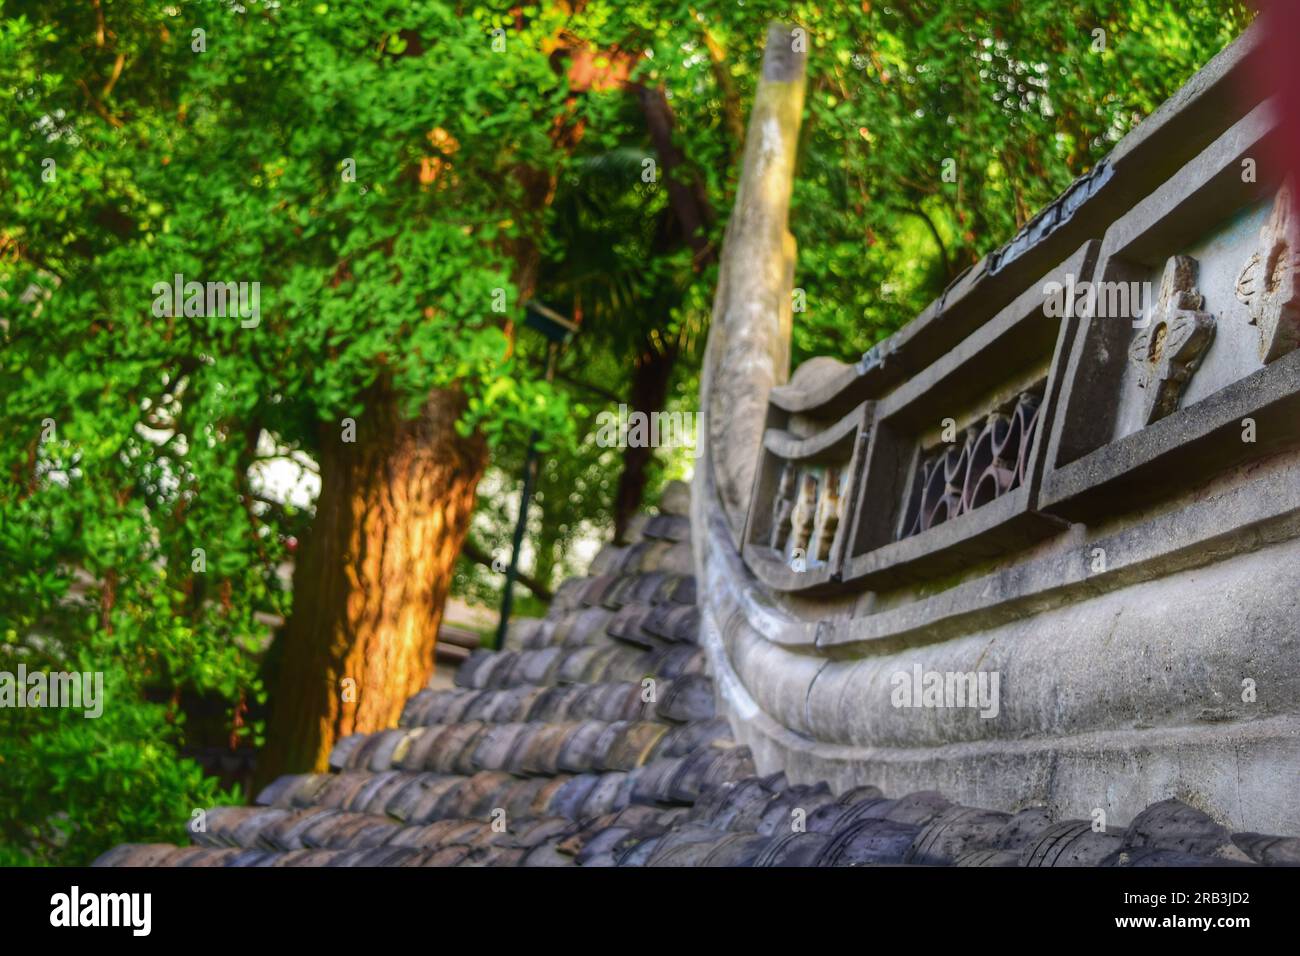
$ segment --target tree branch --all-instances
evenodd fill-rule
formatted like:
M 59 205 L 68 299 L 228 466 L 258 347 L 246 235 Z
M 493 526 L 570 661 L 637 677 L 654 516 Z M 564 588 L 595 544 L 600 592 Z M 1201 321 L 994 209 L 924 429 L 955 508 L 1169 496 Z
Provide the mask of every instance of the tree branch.
M 481 566 L 493 568 L 493 558 L 485 552 L 470 538 L 466 537 L 461 552 L 462 556 Z M 554 596 L 550 590 L 531 576 L 521 572 L 517 572 L 516 581 L 523 585 L 537 597 L 543 601 L 550 602 Z
M 84 80 L 78 79 L 77 82 L 86 96 L 92 107 L 98 115 L 115 128 L 122 128 L 123 122 L 111 114 L 88 87 Z
M 918 207 L 896 207 L 899 212 L 916 216 L 923 220 L 928 227 L 940 253 L 946 281 L 953 278 L 951 265 L 947 249 L 937 228 L 928 214 Z

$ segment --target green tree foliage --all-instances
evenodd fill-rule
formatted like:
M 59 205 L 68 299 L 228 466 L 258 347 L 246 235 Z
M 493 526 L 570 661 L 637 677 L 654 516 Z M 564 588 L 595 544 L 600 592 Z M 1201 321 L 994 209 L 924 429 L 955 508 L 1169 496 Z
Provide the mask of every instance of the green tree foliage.
M 823 353 L 850 360 L 925 307 L 962 270 L 1005 241 L 1244 28 L 1251 13 L 1244 2 L 1144 0 L 1118 4 L 1097 0 L 943 0 L 798 2 L 702 0 L 669 3 L 623 0 L 608 5 L 597 43 L 648 52 L 636 75 L 666 88 L 677 119 L 677 138 L 717 209 L 727 210 L 738 170 L 735 128 L 744 116 L 760 66 L 765 23 L 776 18 L 798 24 L 806 30 L 809 88 L 791 226 L 800 245 L 795 284 L 806 291 L 807 311 L 795 316 L 795 361 Z M 706 308 L 712 286 L 705 280 L 698 295 L 687 296 L 692 309 Z M 952 182 L 942 175 L 951 158 Z
M 517 30 L 514 19 L 481 9 L 468 16 L 447 3 L 261 4 L 221 3 L 5 3 L 0 28 L 0 207 L 2 335 L 0 354 L 0 547 L 7 573 L 0 585 L 4 663 L 109 672 L 111 699 L 99 721 L 6 710 L 0 788 L 2 839 L 34 860 L 55 858 L 29 832 L 54 826 L 77 830 L 61 860 L 80 863 L 128 833 L 139 839 L 170 838 L 212 791 L 169 754 L 179 713 L 142 700 L 184 687 L 225 697 L 233 707 L 262 693 L 255 661 L 268 636 L 263 616 L 290 610 L 278 575 L 302 516 L 260 497 L 249 476 L 262 455 L 313 451 L 320 422 L 365 418 L 362 396 L 379 375 L 387 376 L 414 405 L 434 387 L 459 383 L 470 396 L 464 429 L 479 428 L 498 443 L 537 427 L 549 448 L 562 445 L 573 428 L 561 397 L 517 370 L 507 323 L 521 315 L 511 272 L 517 243 L 540 241 L 544 223 L 527 192 L 559 171 L 555 126 L 572 111 L 541 44 L 555 29 L 554 13 Z M 260 283 L 260 316 L 158 314 L 155 286 L 177 274 L 189 280 Z M 155 792 L 147 802 L 125 799 L 123 786 Z M 78 574 L 87 580 L 84 597 L 71 593 Z

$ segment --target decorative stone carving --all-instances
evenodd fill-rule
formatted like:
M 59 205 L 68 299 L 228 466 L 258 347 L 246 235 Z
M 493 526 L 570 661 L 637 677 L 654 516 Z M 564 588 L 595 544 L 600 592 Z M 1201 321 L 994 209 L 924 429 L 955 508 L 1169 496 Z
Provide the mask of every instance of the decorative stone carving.
M 803 471 L 799 478 L 798 493 L 792 514 L 790 538 L 791 552 L 795 557 L 806 556 L 808 544 L 813 532 L 813 522 L 817 507 L 819 483 L 816 475 Z
M 1139 370 L 1138 386 L 1145 390 L 1143 423 L 1148 426 L 1176 410 L 1185 387 L 1199 366 L 1213 339 L 1215 328 L 1213 316 L 1202 311 L 1203 297 L 1195 287 L 1197 263 L 1191 256 L 1171 256 L 1165 267 L 1158 298 L 1147 326 L 1136 335 L 1130 347 L 1129 357 Z
M 1300 270 L 1296 267 L 1300 258 L 1300 250 L 1292 187 L 1287 183 L 1277 194 L 1271 214 L 1261 229 L 1258 246 L 1242 268 L 1236 283 L 1236 297 L 1249 308 L 1250 324 L 1257 326 L 1260 337 L 1259 345 L 1261 361 L 1267 364 L 1295 349 L 1300 343 Z
M 829 559 L 831 547 L 841 517 L 843 501 L 841 494 L 839 469 L 828 466 L 821 487 L 821 492 L 817 504 L 810 554 L 815 561 L 825 561 Z
M 841 470 L 834 467 L 802 467 L 788 462 L 783 466 L 778 495 L 773 507 L 773 519 L 770 547 L 783 554 L 787 561 L 792 563 L 824 562 L 828 560 L 837 529 L 841 519 L 844 501 L 841 488 Z
M 784 550 L 791 526 L 798 473 L 797 467 L 787 461 L 782 467 L 778 491 L 774 501 L 769 545 L 780 552 Z
M 1019 396 L 1009 412 L 995 411 L 966 429 L 962 440 L 922 458 L 911 484 L 911 492 L 899 538 L 906 538 L 980 507 L 1019 486 L 1025 479 L 1026 461 L 1037 428 L 1040 396 L 1033 392 L 1026 392 Z

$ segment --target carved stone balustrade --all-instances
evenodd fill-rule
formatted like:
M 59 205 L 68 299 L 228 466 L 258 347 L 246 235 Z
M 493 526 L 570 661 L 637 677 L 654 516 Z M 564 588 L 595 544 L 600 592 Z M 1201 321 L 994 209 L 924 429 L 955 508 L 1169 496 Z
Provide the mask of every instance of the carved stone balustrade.
M 721 476 L 734 473 L 739 444 L 709 451 L 696 471 L 693 522 L 702 637 L 723 712 L 764 773 L 783 769 L 798 781 L 828 780 L 836 791 L 872 782 L 889 791 L 957 787 L 962 801 L 1006 811 L 1023 804 L 1026 785 L 1038 799 L 1084 819 L 1098 806 L 1116 819 L 1130 818 L 1145 804 L 1177 794 L 1248 830 L 1300 831 L 1295 769 L 1300 765 L 1300 297 L 1296 185 L 1278 161 L 1276 106 L 1246 85 L 1261 37 L 1257 26 L 1217 57 L 1009 242 L 961 275 L 928 308 L 852 365 L 815 358 L 771 391 L 766 410 L 741 423 L 708 404 L 711 396 L 741 393 L 752 378 L 744 361 L 716 363 L 702 390 L 713 429 L 748 430 L 754 473 L 743 536 Z M 999 708 L 901 707 L 890 693 L 899 674 L 976 674 L 999 678 Z M 710 335 L 762 343 L 763 354 L 780 354 L 768 311 L 734 282 L 724 288 L 734 320 Z
M 773 390 L 746 534 L 744 557 L 760 581 L 783 592 L 818 592 L 917 585 L 1007 558 L 1070 526 L 1167 497 L 1170 491 L 1297 445 L 1300 434 L 1300 281 L 1297 277 L 1297 224 L 1291 188 L 1266 160 L 1275 124 L 1270 101 L 1254 107 L 1132 207 L 1119 210 L 1101 238 L 1088 240 L 1056 268 L 1027 282 L 1002 308 L 971 328 L 944 322 L 944 301 L 852 366 L 818 360 L 800 369 L 790 385 Z M 913 358 L 926 331 L 950 335 L 947 352 Z M 971 306 L 960 279 L 953 291 L 959 318 Z M 893 357 L 912 358 L 913 373 L 900 380 Z M 1249 159 L 1254 176 L 1241 175 Z

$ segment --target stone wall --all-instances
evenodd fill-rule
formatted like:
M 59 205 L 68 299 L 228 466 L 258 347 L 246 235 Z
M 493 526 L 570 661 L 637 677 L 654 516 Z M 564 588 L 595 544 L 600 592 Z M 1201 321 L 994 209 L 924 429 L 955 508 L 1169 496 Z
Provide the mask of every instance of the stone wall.
M 748 302 L 734 265 L 720 287 L 701 406 L 711 419 L 692 504 L 704 634 L 723 706 L 764 771 L 783 767 L 795 778 L 881 786 L 888 793 L 936 787 L 967 803 L 1004 809 L 1045 802 L 1062 814 L 1086 817 L 1099 807 L 1120 824 L 1153 801 L 1176 796 L 1237 829 L 1300 833 L 1300 284 L 1294 193 L 1274 155 L 1275 107 L 1246 90 L 1259 38 L 1250 32 L 1212 62 L 1009 243 L 968 271 L 916 319 L 851 366 L 819 358 L 770 391 L 766 407 L 728 411 L 725 433 L 759 440 L 719 442 L 718 397 L 753 391 L 752 367 L 723 345 L 742 341 L 753 355 L 783 355 L 789 326 Z M 910 706 L 898 696 L 910 674 L 997 676 L 996 708 Z M 735 476 L 753 473 L 747 508 L 734 493 Z M 772 261 L 788 254 L 789 236 L 768 239 Z

